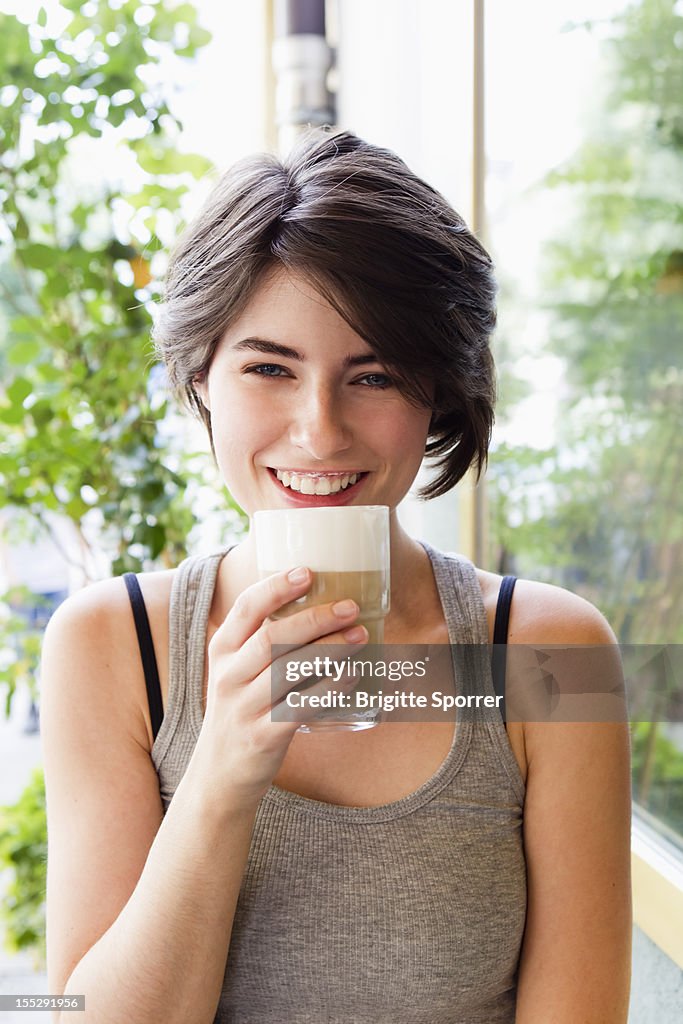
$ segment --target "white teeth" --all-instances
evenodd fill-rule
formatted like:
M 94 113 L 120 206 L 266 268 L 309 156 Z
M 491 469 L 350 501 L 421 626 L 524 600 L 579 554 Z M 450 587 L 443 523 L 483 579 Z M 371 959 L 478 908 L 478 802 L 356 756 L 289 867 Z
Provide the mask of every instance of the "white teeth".
M 276 470 L 276 476 L 284 485 L 296 491 L 309 495 L 327 495 L 339 492 L 348 486 L 356 483 L 361 474 L 344 474 L 340 476 L 328 476 L 318 475 L 314 476 L 298 475 L 288 471 Z

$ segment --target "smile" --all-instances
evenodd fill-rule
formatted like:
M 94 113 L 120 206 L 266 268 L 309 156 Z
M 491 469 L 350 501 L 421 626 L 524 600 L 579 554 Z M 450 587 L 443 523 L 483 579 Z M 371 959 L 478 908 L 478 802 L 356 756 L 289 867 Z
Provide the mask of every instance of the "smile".
M 279 470 L 271 470 L 284 487 L 303 494 L 325 496 L 338 493 L 354 485 L 365 473 L 358 472 L 348 473 L 305 473 L 277 469 Z

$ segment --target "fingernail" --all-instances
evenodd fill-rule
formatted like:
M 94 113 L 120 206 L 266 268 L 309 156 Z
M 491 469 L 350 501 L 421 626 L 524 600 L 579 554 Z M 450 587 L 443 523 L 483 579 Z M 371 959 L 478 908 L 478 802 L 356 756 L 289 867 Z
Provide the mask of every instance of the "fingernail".
M 303 583 L 308 577 L 308 569 L 305 567 L 298 567 L 288 573 L 288 580 L 292 583 Z
M 354 601 L 350 599 L 348 599 L 336 603 L 332 605 L 332 610 L 335 615 L 339 617 L 346 617 L 357 612 L 358 611 L 358 607 Z
M 343 633 L 344 638 L 348 641 L 354 643 L 364 641 L 367 635 L 365 628 L 362 626 L 356 626 Z

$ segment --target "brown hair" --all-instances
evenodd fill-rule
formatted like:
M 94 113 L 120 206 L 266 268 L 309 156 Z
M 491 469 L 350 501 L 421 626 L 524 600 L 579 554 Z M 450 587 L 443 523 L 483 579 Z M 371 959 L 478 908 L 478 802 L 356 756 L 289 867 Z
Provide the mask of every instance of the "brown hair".
M 172 256 L 167 277 L 165 301 L 155 321 L 154 338 L 172 384 L 206 424 L 213 445 L 209 415 L 197 395 L 193 384 L 207 372 L 217 344 L 232 321 L 242 313 L 266 272 L 278 266 L 305 276 L 356 333 L 370 345 L 409 401 L 433 408 L 425 454 L 442 470 L 418 495 L 425 500 L 448 492 L 474 463 L 479 477 L 486 462 L 494 415 L 495 385 L 489 338 L 495 324 L 495 287 L 490 256 L 444 197 L 414 174 L 396 154 L 362 140 L 349 131 L 325 127 L 306 130 L 283 162 L 267 152 L 241 160 L 220 179 L 197 218 L 186 228 Z M 436 385 L 432 401 L 417 378 L 425 374 Z

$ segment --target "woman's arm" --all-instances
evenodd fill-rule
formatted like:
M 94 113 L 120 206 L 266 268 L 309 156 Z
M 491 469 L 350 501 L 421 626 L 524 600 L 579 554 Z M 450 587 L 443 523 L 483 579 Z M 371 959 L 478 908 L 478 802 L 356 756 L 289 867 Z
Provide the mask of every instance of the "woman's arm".
M 524 733 L 528 763 L 527 791 L 524 815 L 524 841 L 528 872 L 528 914 L 520 965 L 516 1024 L 625 1024 L 628 1015 L 632 921 L 630 879 L 630 757 L 628 728 L 624 722 L 592 721 L 525 722 Z M 516 588 L 510 638 L 514 643 L 600 645 L 602 650 L 616 643 L 612 632 L 600 613 L 584 600 L 557 588 L 521 581 Z M 600 657 L 601 667 L 611 660 L 613 680 L 600 679 L 601 691 L 621 683 L 617 651 L 613 659 Z
M 209 644 L 209 677 L 206 715 L 192 757 L 164 818 L 143 712 L 129 676 L 140 671 L 131 613 L 122 580 L 97 584 L 62 605 L 48 625 L 43 652 L 41 730 L 43 737 L 48 817 L 47 949 L 50 990 L 56 994 L 85 994 L 84 1024 L 175 1024 L 211 1024 L 220 998 L 234 915 L 259 800 L 277 772 L 299 723 L 271 721 L 271 645 L 287 643 L 291 650 L 323 637 L 330 643 L 344 643 L 343 633 L 357 617 L 358 609 L 340 619 L 328 604 L 306 609 L 281 622 L 267 621 L 272 612 L 307 592 L 311 578 L 293 585 L 282 572 L 244 590 Z
M 217 796 L 200 757 L 192 758 L 164 819 L 157 777 L 149 755 L 144 719 L 126 682 L 126 673 L 140 671 L 131 659 L 139 656 L 124 621 L 130 614 L 122 584 L 118 581 L 89 588 L 58 610 L 47 629 L 43 654 L 41 722 L 47 787 L 48 831 L 47 943 L 50 992 L 86 995 L 84 1022 L 165 1022 L 212 1022 L 220 994 L 236 901 L 249 847 L 255 808 L 232 807 Z

